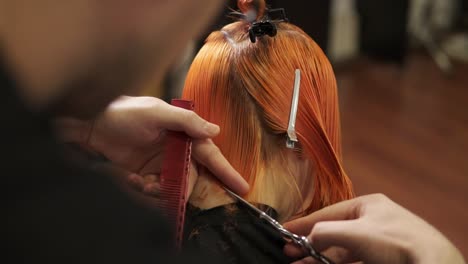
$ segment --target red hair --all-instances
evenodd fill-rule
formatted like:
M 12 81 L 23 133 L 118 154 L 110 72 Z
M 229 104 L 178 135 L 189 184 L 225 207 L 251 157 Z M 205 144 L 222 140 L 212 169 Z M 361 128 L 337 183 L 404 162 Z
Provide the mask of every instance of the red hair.
M 277 24 L 278 34 L 274 37 L 265 36 L 259 38 L 256 43 L 251 43 L 248 34 L 249 23 L 242 21 L 228 25 L 221 30 L 212 33 L 196 57 L 189 71 L 183 93 L 183 98 L 193 100 L 197 114 L 209 121 L 221 125 L 221 134 L 213 140 L 233 166 L 252 186 L 247 198 L 253 200 L 264 192 L 283 193 L 290 194 L 306 189 L 311 193 L 309 201 L 302 199 L 295 205 L 290 201 L 291 208 L 295 208 L 293 214 L 298 213 L 297 208 L 302 208 L 302 213 L 309 213 L 326 206 L 353 197 L 352 185 L 342 166 L 339 113 L 336 80 L 330 63 L 320 47 L 305 33 L 299 28 L 291 24 L 283 22 Z M 299 142 L 299 146 L 295 153 L 298 158 L 311 164 L 302 175 L 289 175 L 295 173 L 288 167 L 295 166 L 287 156 L 291 151 L 285 146 L 293 89 L 295 69 L 300 69 L 302 77 L 296 127 Z M 272 166 L 289 172 L 274 177 L 264 171 Z M 265 183 L 275 181 L 274 189 L 266 189 Z M 299 186 L 306 181 L 309 186 Z

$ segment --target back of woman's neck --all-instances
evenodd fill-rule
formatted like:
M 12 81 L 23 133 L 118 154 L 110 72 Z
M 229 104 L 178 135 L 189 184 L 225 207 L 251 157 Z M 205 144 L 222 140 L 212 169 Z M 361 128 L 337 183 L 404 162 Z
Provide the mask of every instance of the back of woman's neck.
M 218 181 L 207 171 L 202 169 L 199 172 L 198 178 L 190 197 L 190 204 L 201 209 L 209 209 L 220 206 L 236 202 L 231 196 L 227 194 Z

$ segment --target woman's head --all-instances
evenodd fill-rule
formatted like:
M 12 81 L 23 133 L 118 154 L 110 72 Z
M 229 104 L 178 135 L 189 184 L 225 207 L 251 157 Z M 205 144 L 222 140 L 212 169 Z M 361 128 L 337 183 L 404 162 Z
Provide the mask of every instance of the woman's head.
M 351 184 L 341 166 L 340 130 L 336 82 L 330 63 L 318 45 L 298 27 L 288 23 L 276 23 L 277 33 L 275 37 L 264 36 L 257 39 L 256 44 L 250 41 L 248 31 L 251 24 L 245 20 L 227 25 L 222 29 L 211 34 L 195 59 L 188 74 L 183 97 L 195 101 L 195 111 L 204 118 L 221 126 L 221 134 L 214 140 L 225 156 L 252 186 L 248 199 L 255 200 L 264 194 L 255 191 L 269 185 L 268 191 L 284 200 L 299 200 L 295 206 L 284 206 L 293 213 L 302 208 L 309 212 L 352 196 Z M 293 91 L 295 69 L 301 69 L 302 79 L 296 124 L 299 146 L 294 150 L 287 149 L 285 144 Z M 263 8 L 264 1 L 241 1 L 239 5 L 244 14 L 251 7 Z M 303 208 L 303 197 L 311 196 Z M 290 190 L 281 194 L 277 190 Z M 264 12 L 255 12 L 260 16 Z M 302 193 L 302 197 L 296 195 Z

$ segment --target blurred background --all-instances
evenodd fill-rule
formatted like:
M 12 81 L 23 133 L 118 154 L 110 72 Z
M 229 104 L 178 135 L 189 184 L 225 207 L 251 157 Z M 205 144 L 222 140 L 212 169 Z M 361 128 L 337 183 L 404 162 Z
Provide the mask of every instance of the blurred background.
M 284 7 L 291 22 L 303 28 L 324 50 L 334 66 L 340 95 L 344 157 L 344 165 L 354 183 L 357 196 L 372 193 L 383 193 L 422 217 L 439 229 L 452 240 L 468 260 L 468 21 L 468 0 L 354 0 L 306 1 L 266 0 L 272 8 Z M 236 0 L 229 0 L 225 10 L 201 38 L 195 40 L 180 57 L 179 63 L 175 64 L 163 84 L 149 83 L 144 93 L 168 99 L 179 96 L 190 63 L 208 33 L 232 21 L 226 17 L 231 8 L 236 9 Z M 161 85 L 166 88 L 164 94 L 154 94 L 154 85 Z

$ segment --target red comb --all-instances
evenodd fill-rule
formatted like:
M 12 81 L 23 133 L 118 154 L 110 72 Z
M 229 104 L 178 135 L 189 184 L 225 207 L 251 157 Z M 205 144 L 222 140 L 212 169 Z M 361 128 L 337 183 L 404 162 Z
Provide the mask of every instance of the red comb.
M 176 247 L 180 249 L 183 237 L 183 231 L 185 216 L 186 204 L 188 199 L 187 194 L 189 170 L 190 166 L 191 148 L 192 142 L 190 137 L 183 132 L 168 131 L 166 144 L 164 150 L 164 157 L 162 166 L 160 179 L 161 191 L 161 201 L 160 208 L 162 211 L 174 225 Z M 173 99 L 171 103 L 175 106 L 190 110 L 194 107 L 192 101 Z

